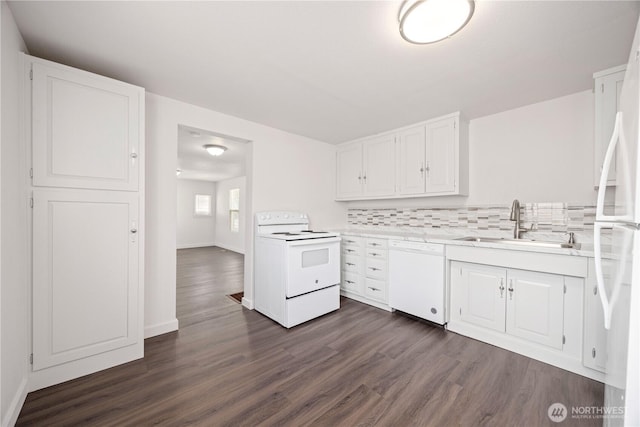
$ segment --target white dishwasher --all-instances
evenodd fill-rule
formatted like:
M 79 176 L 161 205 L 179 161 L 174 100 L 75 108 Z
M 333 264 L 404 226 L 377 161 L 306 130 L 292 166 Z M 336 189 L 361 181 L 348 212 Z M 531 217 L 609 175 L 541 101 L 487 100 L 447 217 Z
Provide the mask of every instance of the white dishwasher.
M 400 311 L 443 325 L 445 321 L 444 311 L 445 301 L 445 274 L 444 245 L 440 244 L 406 241 L 389 241 L 389 306 Z

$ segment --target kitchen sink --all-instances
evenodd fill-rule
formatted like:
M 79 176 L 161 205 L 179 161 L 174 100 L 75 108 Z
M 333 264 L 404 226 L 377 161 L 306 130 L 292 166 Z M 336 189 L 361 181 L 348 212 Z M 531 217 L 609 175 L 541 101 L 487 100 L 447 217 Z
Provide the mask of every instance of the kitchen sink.
M 568 248 L 579 249 L 581 244 L 575 243 L 557 242 L 522 239 L 493 238 L 489 237 L 462 237 L 455 240 L 464 241 L 475 242 L 498 243 L 511 244 L 515 245 L 539 247 L 554 248 Z

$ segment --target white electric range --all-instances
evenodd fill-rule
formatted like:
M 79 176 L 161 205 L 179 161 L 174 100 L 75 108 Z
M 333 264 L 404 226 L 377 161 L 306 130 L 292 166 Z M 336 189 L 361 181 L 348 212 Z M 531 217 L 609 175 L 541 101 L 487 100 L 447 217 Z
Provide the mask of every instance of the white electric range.
M 309 220 L 306 214 L 295 212 L 262 212 L 255 215 L 254 288 L 254 299 L 255 309 L 268 317 L 289 328 L 340 308 L 339 286 L 340 280 L 340 238 L 338 233 L 314 231 L 309 229 Z

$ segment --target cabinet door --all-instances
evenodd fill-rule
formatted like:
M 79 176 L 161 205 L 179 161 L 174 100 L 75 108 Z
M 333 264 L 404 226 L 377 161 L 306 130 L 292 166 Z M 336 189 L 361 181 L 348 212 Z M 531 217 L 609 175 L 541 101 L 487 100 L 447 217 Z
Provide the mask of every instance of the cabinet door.
M 502 268 L 469 263 L 451 262 L 451 299 L 452 317 L 458 320 L 502 332 L 505 331 L 506 270 Z
M 421 194 L 425 192 L 426 172 L 425 151 L 426 153 L 425 126 L 419 126 L 402 131 L 398 136 L 398 166 L 397 170 L 398 174 L 398 193 L 404 195 Z
M 362 144 L 352 144 L 338 148 L 337 153 L 337 198 L 349 198 L 362 196 L 363 187 L 362 170 Z
M 426 124 L 426 193 L 446 193 L 455 191 L 456 181 L 456 144 L 457 118 L 453 117 Z
M 144 91 L 140 88 L 80 70 L 33 62 L 32 92 L 33 185 L 38 186 L 138 191 L 138 187 L 141 138 L 142 134 Z
M 363 170 L 364 192 L 365 196 L 390 196 L 395 194 L 395 136 L 392 134 L 374 138 L 363 142 Z
M 127 192 L 76 190 L 35 190 L 34 194 L 33 229 L 33 369 L 37 370 L 93 356 L 100 355 L 100 363 L 106 364 L 94 370 L 103 369 L 112 365 L 104 353 L 115 352 L 126 347 L 135 346 L 139 348 L 138 357 L 142 357 L 142 327 L 141 320 L 142 306 L 138 267 L 138 194 Z
M 557 275 L 519 270 L 508 270 L 507 325 L 506 329 L 509 334 L 562 350 L 564 295 L 564 278 Z
M 589 259 L 589 279 L 585 291 L 584 343 L 583 344 L 583 364 L 588 367 L 594 369 L 604 372 L 606 367 L 607 345 L 607 331 L 604 327 L 604 315 L 595 277 L 595 265 L 593 259 Z M 609 260 L 603 260 L 603 273 L 605 282 L 610 283 L 613 279 L 611 273 L 611 269 L 615 265 Z
M 613 132 L 616 114 L 619 110 L 620 104 L 620 95 L 625 73 L 624 67 L 617 67 L 614 71 L 596 78 L 595 87 L 595 150 L 594 157 L 595 161 L 594 180 L 594 186 L 599 186 L 600 177 L 602 169 L 605 154 Z M 616 185 L 616 156 L 614 156 L 612 163 L 610 167 L 607 185 Z

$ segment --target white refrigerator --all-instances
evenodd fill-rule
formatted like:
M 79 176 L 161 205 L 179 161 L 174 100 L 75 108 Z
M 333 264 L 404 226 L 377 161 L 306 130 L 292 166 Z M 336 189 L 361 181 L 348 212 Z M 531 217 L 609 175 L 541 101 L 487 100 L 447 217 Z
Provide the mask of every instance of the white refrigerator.
M 607 330 L 607 352 L 604 415 L 604 425 L 617 426 L 640 426 L 640 174 L 640 136 L 639 132 L 640 110 L 639 106 L 640 94 L 640 24 L 636 30 L 620 98 L 620 104 L 613 133 L 605 158 L 599 187 L 594 232 L 595 259 L 598 290 L 604 311 L 604 325 Z M 606 183 L 612 162 L 616 162 L 616 186 L 607 188 Z M 609 252 L 607 263 L 603 263 L 603 253 Z M 615 197 L 607 196 L 606 192 L 615 192 Z M 604 240 L 610 238 L 611 242 Z

